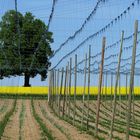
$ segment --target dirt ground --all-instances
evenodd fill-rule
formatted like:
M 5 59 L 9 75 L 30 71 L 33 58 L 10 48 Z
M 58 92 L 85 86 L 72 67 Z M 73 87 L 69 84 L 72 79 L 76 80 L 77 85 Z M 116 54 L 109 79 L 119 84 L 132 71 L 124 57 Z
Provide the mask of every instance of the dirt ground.
M 31 107 L 30 100 L 23 101 L 21 100 L 17 100 L 17 102 L 15 110 L 13 114 L 10 118 L 4 130 L 4 131 L 3 135 L 1 139 L 4 140 L 17 140 L 21 139 L 26 140 L 39 140 L 40 138 L 40 132 L 39 127 L 33 117 L 31 111 Z M 24 103 L 26 111 L 25 112 L 22 126 L 20 126 L 20 115 L 22 107 L 22 103 Z M 20 133 L 20 129 L 22 129 L 21 131 Z
M 89 101 L 89 118 L 88 116 L 89 121 L 88 123 L 89 127 L 87 132 L 81 128 L 81 122 L 82 116 L 84 113 L 83 122 L 84 126 L 86 129 L 87 117 L 87 102 L 83 105 L 82 101 L 77 101 L 75 107 L 72 101 L 70 104 L 70 116 L 68 116 L 68 107 L 66 103 L 65 113 L 66 113 L 63 119 L 62 116 L 58 116 L 58 107 L 56 104 L 53 111 L 46 100 L 34 100 L 32 101 L 28 99 L 17 99 L 15 109 L 7 121 L 4 127 L 4 131 L 0 133 L 2 133 L 1 140 L 54 140 L 95 140 L 103 138 L 103 139 L 108 140 L 110 131 L 110 124 L 112 112 L 111 104 L 110 102 L 102 103 L 100 113 L 99 133 L 98 134 L 99 138 L 93 135 L 95 131 L 94 126 L 95 128 L 96 110 L 96 101 Z M 115 121 L 115 129 L 113 133 L 113 140 L 121 140 L 125 139 L 126 120 L 126 116 L 125 111 L 126 106 L 125 102 L 122 102 L 117 105 Z M 138 140 L 140 135 L 140 115 L 139 106 L 140 102 L 135 102 L 134 112 L 135 120 L 131 122 L 130 131 L 131 129 L 130 140 Z M 6 115 L 12 108 L 14 104 L 15 99 L 0 99 L 0 123 L 4 121 Z M 76 109 L 75 119 L 76 123 L 73 126 L 73 110 Z M 60 115 L 62 115 L 62 103 L 61 106 L 61 110 Z

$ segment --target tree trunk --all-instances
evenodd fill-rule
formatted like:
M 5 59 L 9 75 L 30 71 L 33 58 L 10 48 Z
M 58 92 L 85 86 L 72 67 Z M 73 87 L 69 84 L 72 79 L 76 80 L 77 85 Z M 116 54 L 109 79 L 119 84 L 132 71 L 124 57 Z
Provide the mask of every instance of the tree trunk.
M 27 72 L 25 72 L 24 83 L 24 87 L 30 87 L 31 85 L 29 83 L 30 78 L 30 74 Z

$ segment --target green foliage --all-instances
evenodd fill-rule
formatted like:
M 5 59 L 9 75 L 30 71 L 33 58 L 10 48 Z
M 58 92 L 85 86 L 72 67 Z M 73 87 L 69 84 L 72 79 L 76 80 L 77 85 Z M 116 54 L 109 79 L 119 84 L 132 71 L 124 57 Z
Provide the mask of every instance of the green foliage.
M 6 12 L 4 16 L 3 15 L 2 20 L 0 23 L 0 48 L 1 46 L 0 53 L 0 74 L 1 78 L 13 75 L 22 75 L 26 72 L 27 73 L 29 73 L 30 77 L 33 77 L 39 74 L 42 76 L 42 80 L 46 79 L 47 71 L 46 71 L 50 65 L 50 61 L 49 63 L 48 57 L 52 55 L 53 51 L 51 49 L 50 44 L 53 43 L 52 34 L 52 32 L 45 32 L 47 31 L 47 27 L 44 22 L 39 19 L 37 19 L 32 15 L 33 14 L 28 12 L 24 15 L 23 16 L 20 12 L 17 13 L 13 10 L 9 10 L 11 11 Z M 34 59 L 33 64 L 31 69 L 28 68 L 30 67 L 33 57 L 33 53 L 34 55 Z M 21 70 L 20 67 L 20 58 L 21 60 Z M 20 50 L 20 55 L 19 52 L 19 48 Z

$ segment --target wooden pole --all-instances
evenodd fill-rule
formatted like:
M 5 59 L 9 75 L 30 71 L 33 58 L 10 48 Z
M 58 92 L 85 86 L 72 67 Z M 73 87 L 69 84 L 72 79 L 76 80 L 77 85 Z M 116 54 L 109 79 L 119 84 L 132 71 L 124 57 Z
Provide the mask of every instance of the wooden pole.
M 106 72 L 105 85 L 105 105 L 108 105 L 106 104 L 107 100 L 107 92 L 108 80 L 107 82 L 108 78 L 108 73 Z
M 72 58 L 70 58 L 70 64 L 69 77 L 69 97 L 68 110 L 68 115 L 70 119 L 70 115 L 71 101 L 71 76 L 72 62 Z
M 135 25 L 134 40 L 133 45 L 132 60 L 131 70 L 130 77 L 130 86 L 128 100 L 128 104 L 127 117 L 127 121 L 126 136 L 126 140 L 129 140 L 130 124 L 131 118 L 131 110 L 132 98 L 132 94 L 134 86 L 134 80 L 135 66 L 136 52 L 137 44 L 137 40 L 138 26 L 138 20 L 135 21 Z
M 55 90 L 54 85 L 54 69 L 52 72 L 52 92 L 53 90 L 52 95 L 52 108 L 54 108 L 54 94 Z
M 135 92 L 133 87 L 132 98 L 132 115 L 133 119 L 132 119 L 134 123 L 135 119 L 135 114 L 134 116 L 135 110 Z M 134 77 L 135 79 L 135 74 Z M 134 85 L 133 84 L 133 86 L 134 86 Z
M 65 75 L 64 89 L 63 102 L 63 107 L 62 114 L 63 118 L 65 114 L 65 110 L 66 100 L 66 90 L 67 86 L 66 88 L 67 84 L 67 78 L 68 70 L 68 66 L 66 66 Z
M 85 56 L 85 62 L 84 75 L 84 83 L 83 96 L 83 101 L 82 114 L 81 126 L 83 129 L 83 124 L 84 114 L 85 100 L 86 87 L 86 83 L 87 71 L 87 53 Z
M 105 75 L 104 72 L 102 78 L 102 82 L 101 95 L 101 101 L 102 99 L 104 103 L 104 95 L 105 93 L 104 88 L 105 84 L 104 86 L 105 82 L 104 83 Z M 100 69 L 100 68 L 99 67 L 99 69 Z
M 126 100 L 128 100 L 128 89 L 127 91 L 128 87 L 128 74 L 126 72 Z
M 119 74 L 119 114 L 121 118 L 121 74 Z
M 48 103 L 50 103 L 50 98 L 51 86 L 51 71 L 48 71 Z
M 68 110 L 69 96 L 69 63 L 68 61 L 67 69 L 67 73 L 66 86 L 66 112 L 68 115 Z
M 76 88 L 77 84 L 77 53 L 75 56 L 75 67 L 74 80 L 74 108 L 73 121 L 73 125 L 75 125 L 75 121 L 76 109 L 76 96 L 77 92 L 76 94 L 77 90 L 77 86 Z
M 132 99 L 132 121 L 135 122 L 135 114 L 134 116 L 135 112 L 135 97 L 134 84 L 133 86 Z M 134 80 L 135 78 L 135 73 L 134 75 Z
M 112 102 L 113 96 L 113 73 L 111 73 L 111 106 L 113 106 Z
M 90 63 L 91 57 L 90 59 L 91 55 L 91 46 L 89 46 L 89 54 L 88 67 L 88 90 L 87 103 L 87 129 L 88 131 L 89 119 L 89 104 L 90 90 Z
M 126 82 L 125 80 L 126 84 L 125 82 L 126 86 L 125 84 L 126 88 L 126 103 L 125 101 L 126 105 L 126 111 L 128 108 L 127 104 L 128 98 L 128 79 L 129 73 L 126 73 Z M 125 113 L 125 117 L 127 121 L 127 113 Z
M 52 105 L 52 94 L 53 90 L 52 79 L 53 81 L 52 69 L 50 72 L 50 92 L 49 103 L 51 107 Z
M 115 116 L 116 110 L 116 105 L 117 91 L 119 79 L 120 69 L 121 60 L 123 45 L 124 35 L 124 31 L 122 31 L 121 40 L 120 52 L 118 60 L 118 65 L 116 77 L 115 88 L 114 95 L 113 106 L 112 117 L 111 121 L 110 136 L 110 140 L 112 140 L 113 135 L 114 123 Z
M 56 86 L 57 82 L 56 75 L 56 70 L 54 70 L 54 108 L 55 112 L 57 112 L 56 108 L 57 110 L 57 104 L 56 106 L 57 103 L 57 99 L 56 101 L 57 98 L 56 97 L 57 93 L 56 95 L 57 91 L 57 88 L 56 90 L 57 84 Z
M 98 135 L 98 131 L 99 117 L 100 105 L 101 101 L 100 103 L 101 98 L 100 100 L 101 96 L 102 83 L 102 79 L 104 64 L 104 59 L 105 49 L 106 39 L 107 38 L 103 37 L 102 46 L 102 55 L 100 68 L 99 83 L 98 91 L 97 104 L 96 116 L 96 120 L 95 124 L 96 122 L 95 126 L 96 124 L 95 129 L 96 129 L 95 132 L 96 130 L 96 135 Z
M 51 70 L 51 101 L 50 104 L 52 108 L 53 105 L 53 70 Z
M 61 114 L 61 100 L 63 87 L 63 78 L 64 72 L 64 68 L 62 68 L 61 75 L 61 83 L 60 88 L 59 101 L 59 117 Z
M 58 68 L 57 75 L 57 108 L 58 112 L 57 112 L 59 115 L 59 99 L 60 97 L 59 92 L 60 94 L 59 89 L 59 70 Z

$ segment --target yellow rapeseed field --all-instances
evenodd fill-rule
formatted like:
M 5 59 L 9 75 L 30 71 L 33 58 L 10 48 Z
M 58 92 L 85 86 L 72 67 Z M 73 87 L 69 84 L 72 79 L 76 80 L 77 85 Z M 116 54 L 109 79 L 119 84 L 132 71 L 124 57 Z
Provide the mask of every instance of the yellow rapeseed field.
M 14 87 L 10 86 L 12 87 L 0 87 L 0 94 L 41 94 L 39 95 L 43 94 L 42 95 L 48 94 L 48 87 Z M 98 87 L 90 87 L 90 94 L 92 95 L 96 95 L 98 92 Z M 127 92 L 125 87 L 121 87 L 120 89 L 120 93 L 119 90 L 119 88 L 117 94 L 121 93 L 123 95 L 127 93 L 125 92 L 129 93 L 129 88 L 127 88 Z M 108 95 L 112 94 L 111 93 L 111 87 L 102 87 L 103 94 L 105 94 L 105 90 Z M 82 95 L 83 93 L 83 87 L 77 87 L 76 90 L 77 95 Z M 138 95 L 140 94 L 140 87 L 136 87 L 134 88 L 134 92 L 137 96 Z M 74 94 L 74 87 L 71 87 L 71 94 Z M 88 89 L 86 86 L 86 95 L 88 92 L 87 93 Z M 112 90 L 114 94 L 114 87 L 112 87 Z M 58 90 L 57 86 L 55 89 L 54 87 L 54 90 Z M 63 90 L 64 92 L 64 88 L 63 86 Z

